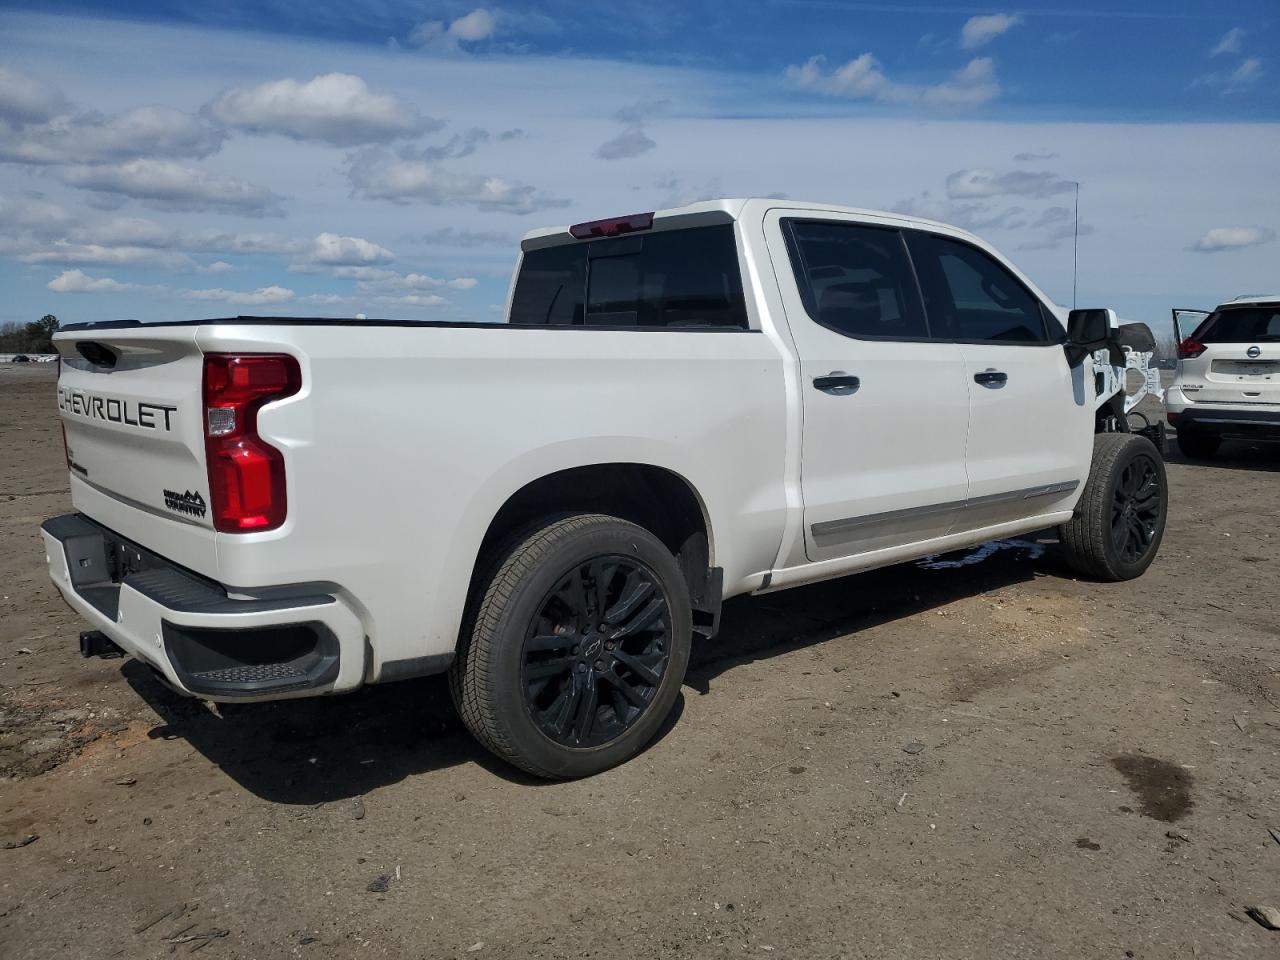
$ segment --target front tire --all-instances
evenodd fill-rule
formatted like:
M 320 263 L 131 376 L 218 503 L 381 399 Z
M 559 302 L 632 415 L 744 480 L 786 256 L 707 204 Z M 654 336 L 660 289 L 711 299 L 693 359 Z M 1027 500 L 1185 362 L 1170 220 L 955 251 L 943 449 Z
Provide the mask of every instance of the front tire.
M 450 689 L 460 716 L 477 740 L 500 758 L 538 777 L 566 779 L 592 775 L 631 759 L 654 737 L 673 707 L 687 668 L 691 644 L 691 608 L 687 586 L 673 555 L 652 533 L 636 525 L 607 515 L 580 514 L 557 519 L 516 536 L 496 557 L 476 587 L 481 591 L 463 628 L 459 653 L 450 672 Z
M 1180 452 L 1189 459 L 1207 459 L 1213 457 L 1220 447 L 1221 441 L 1218 437 L 1202 433 L 1197 433 L 1184 429 L 1177 432 L 1176 439 Z
M 1090 474 L 1072 520 L 1060 526 L 1061 540 L 1067 562 L 1077 572 L 1102 581 L 1122 581 L 1139 577 L 1153 562 L 1163 536 L 1167 511 L 1167 482 L 1163 460 L 1151 441 L 1133 434 L 1109 433 L 1096 435 Z

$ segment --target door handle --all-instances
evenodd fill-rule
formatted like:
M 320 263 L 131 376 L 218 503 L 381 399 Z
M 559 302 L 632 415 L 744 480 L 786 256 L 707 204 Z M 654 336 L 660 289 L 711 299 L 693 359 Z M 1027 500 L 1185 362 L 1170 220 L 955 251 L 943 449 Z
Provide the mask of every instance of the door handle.
M 1005 372 L 990 369 L 973 374 L 974 383 L 985 385 L 1003 384 L 1007 382 L 1008 377 Z
M 820 391 L 839 396 L 849 395 L 857 391 L 860 386 L 860 378 L 837 370 L 823 376 L 813 378 L 813 386 Z

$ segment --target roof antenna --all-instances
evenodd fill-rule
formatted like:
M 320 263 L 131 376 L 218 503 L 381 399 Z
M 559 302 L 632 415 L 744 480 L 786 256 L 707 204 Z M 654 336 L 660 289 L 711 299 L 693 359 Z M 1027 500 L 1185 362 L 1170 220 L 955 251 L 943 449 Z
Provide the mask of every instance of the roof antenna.
M 1070 181 L 1075 186 L 1075 206 L 1073 220 L 1073 289 L 1072 308 L 1076 309 L 1077 303 L 1078 261 L 1079 193 L 1081 184 L 1077 181 Z

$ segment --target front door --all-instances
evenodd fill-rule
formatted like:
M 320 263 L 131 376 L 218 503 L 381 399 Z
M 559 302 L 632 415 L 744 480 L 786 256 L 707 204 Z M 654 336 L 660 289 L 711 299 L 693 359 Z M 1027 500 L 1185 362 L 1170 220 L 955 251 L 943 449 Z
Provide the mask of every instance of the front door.
M 806 554 L 811 561 L 836 559 L 944 536 L 954 525 L 966 496 L 965 451 L 969 398 L 960 346 L 931 340 L 903 236 L 897 229 L 778 211 L 765 223 L 771 254 L 800 363 L 803 425 L 801 477 Z
M 1083 368 L 1070 369 L 1061 341 L 1063 333 L 1051 311 L 1010 271 L 982 249 L 957 239 L 913 230 L 908 239 L 932 330 L 958 342 L 971 401 L 966 458 L 969 492 L 957 529 L 974 529 L 1048 513 L 1073 496 L 1087 475 L 1093 440 L 1093 389 L 1084 389 Z

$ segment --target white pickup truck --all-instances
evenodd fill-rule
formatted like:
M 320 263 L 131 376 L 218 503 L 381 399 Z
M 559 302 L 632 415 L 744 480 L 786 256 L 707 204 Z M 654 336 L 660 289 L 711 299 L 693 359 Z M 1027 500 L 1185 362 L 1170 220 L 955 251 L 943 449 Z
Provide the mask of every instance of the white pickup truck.
M 630 758 L 653 736 L 678 695 L 694 635 L 714 635 L 723 599 L 795 586 L 1055 526 L 1072 568 L 1103 580 L 1135 578 L 1152 562 L 1163 532 L 1167 499 L 1161 451 L 1128 428 L 1102 389 L 1093 351 L 1117 350 L 1109 310 L 1064 312 L 978 237 L 934 222 L 828 205 L 748 198 L 530 232 L 523 241 L 504 324 L 267 318 L 87 325 L 58 334 L 59 393 L 75 512 L 43 524 L 50 577 L 93 628 L 81 641 L 87 655 L 114 644 L 149 664 L 176 690 L 211 700 L 256 700 L 347 692 L 366 684 L 449 671 L 454 699 L 467 726 L 495 754 L 542 777 L 585 776 Z

